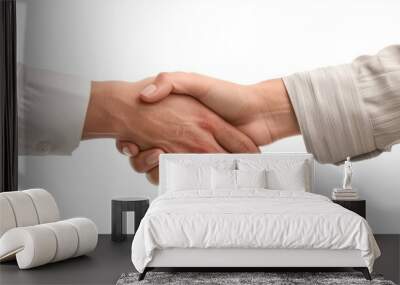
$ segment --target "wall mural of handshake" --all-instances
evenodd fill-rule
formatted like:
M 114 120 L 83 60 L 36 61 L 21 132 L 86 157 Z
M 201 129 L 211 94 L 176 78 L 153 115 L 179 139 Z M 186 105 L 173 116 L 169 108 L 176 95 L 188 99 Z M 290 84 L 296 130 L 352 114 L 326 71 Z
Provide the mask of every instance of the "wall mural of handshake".
M 70 154 L 79 144 L 80 140 L 103 138 L 116 138 L 118 151 L 128 156 L 135 171 L 146 173 L 149 181 L 156 184 L 158 180 L 158 158 L 161 153 L 249 153 L 259 152 L 259 147 L 289 136 L 302 134 L 307 149 L 321 163 L 341 163 L 348 157 L 359 159 L 368 158 L 390 149 L 390 146 L 400 141 L 400 109 L 392 106 L 400 106 L 399 85 L 390 83 L 400 82 L 400 45 L 393 45 L 382 50 L 376 55 L 356 58 L 351 64 L 323 68 L 248 85 L 238 84 L 192 73 L 179 72 L 161 73 L 155 77 L 136 82 L 110 81 L 91 81 L 69 75 L 19 65 L 18 83 L 19 153 L 39 155 L 54 154 Z M 382 124 L 378 125 L 371 124 L 377 117 Z

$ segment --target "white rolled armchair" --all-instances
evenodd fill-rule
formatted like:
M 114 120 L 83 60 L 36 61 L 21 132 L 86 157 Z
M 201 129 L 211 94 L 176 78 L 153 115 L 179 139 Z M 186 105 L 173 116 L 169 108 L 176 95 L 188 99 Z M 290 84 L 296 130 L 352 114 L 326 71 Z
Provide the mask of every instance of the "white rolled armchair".
M 86 218 L 75 218 L 61 221 L 58 207 L 52 195 L 44 189 L 31 189 L 29 190 L 0 193 L 0 262 L 16 259 L 20 269 L 26 269 L 83 255 L 95 249 L 97 243 L 98 233 L 96 225 L 90 220 Z

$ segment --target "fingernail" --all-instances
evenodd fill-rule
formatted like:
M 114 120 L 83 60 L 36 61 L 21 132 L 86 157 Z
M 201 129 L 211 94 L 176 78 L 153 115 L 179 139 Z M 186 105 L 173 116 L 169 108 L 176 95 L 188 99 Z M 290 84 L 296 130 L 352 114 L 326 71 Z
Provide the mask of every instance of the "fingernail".
M 155 153 L 150 155 L 145 159 L 147 160 L 145 160 L 148 165 L 155 165 L 157 164 L 159 159 L 159 154 L 161 153 L 157 152 Z
M 132 155 L 132 153 L 131 153 L 129 148 L 128 147 L 124 147 L 123 146 L 122 151 L 126 156 L 131 157 Z
M 152 93 L 154 93 L 157 88 L 156 85 L 152 84 L 150 84 L 141 91 L 140 94 L 146 97 L 152 95 Z

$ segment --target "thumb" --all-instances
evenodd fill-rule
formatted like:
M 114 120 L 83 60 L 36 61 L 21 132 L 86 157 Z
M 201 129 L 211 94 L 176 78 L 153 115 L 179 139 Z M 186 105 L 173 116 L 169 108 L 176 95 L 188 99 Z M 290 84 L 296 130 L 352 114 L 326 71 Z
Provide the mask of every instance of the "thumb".
M 165 72 L 158 74 L 153 83 L 145 87 L 140 93 L 140 98 L 144 101 L 149 103 L 153 103 L 161 100 L 166 97 L 171 93 L 188 95 L 200 100 L 206 94 L 209 87 L 213 80 L 208 77 L 192 73 L 178 72 L 172 72 L 170 73 Z

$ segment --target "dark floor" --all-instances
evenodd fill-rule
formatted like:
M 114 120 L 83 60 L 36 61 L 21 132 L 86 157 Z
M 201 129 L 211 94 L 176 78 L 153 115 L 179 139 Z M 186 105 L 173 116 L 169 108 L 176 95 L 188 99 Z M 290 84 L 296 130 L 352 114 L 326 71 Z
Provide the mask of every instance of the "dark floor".
M 130 259 L 131 238 L 121 243 L 112 242 L 110 235 L 100 235 L 96 250 L 87 256 L 83 256 L 27 270 L 18 270 L 16 262 L 12 262 L 0 264 L 0 285 L 17 284 L 87 284 L 115 284 L 121 274 L 125 272 L 135 271 Z
M 0 264 L 0 285 L 17 284 L 115 284 L 121 274 L 125 272 L 134 271 L 133 265 L 130 260 L 130 254 L 131 238 L 121 243 L 115 243 L 111 241 L 109 235 L 100 235 L 98 245 L 96 250 L 88 256 L 80 257 L 28 270 L 19 270 L 15 262 L 11 262 Z M 375 262 L 375 272 L 384 274 L 385 278 L 393 281 L 399 284 L 400 274 L 400 235 L 376 235 L 376 239 L 382 251 L 382 256 Z

